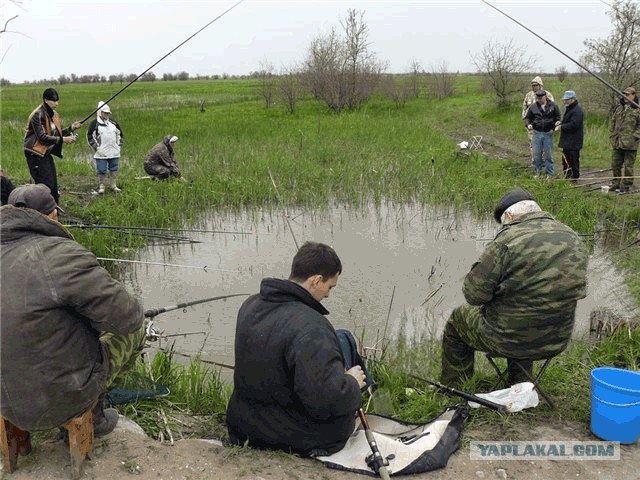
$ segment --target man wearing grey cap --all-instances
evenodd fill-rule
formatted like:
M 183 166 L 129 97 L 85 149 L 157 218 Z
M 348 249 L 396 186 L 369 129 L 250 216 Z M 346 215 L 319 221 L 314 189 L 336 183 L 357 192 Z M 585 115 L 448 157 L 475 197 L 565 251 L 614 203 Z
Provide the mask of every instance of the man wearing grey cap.
M 563 149 L 563 167 L 564 177 L 574 181 L 578 179 L 580 175 L 580 151 L 583 146 L 584 132 L 584 115 L 574 91 L 569 90 L 564 93 L 562 99 L 566 109 L 560 125 L 556 126 L 555 131 L 560 131 L 559 147 Z
M 503 226 L 464 279 L 463 293 L 468 303 L 454 309 L 444 328 L 441 383 L 455 386 L 473 375 L 475 350 L 517 360 L 525 370 L 531 371 L 532 359 L 555 356 L 565 349 L 570 339 L 574 323 L 577 300 L 586 296 L 587 249 L 578 235 L 571 229 L 543 211 L 528 191 L 518 188 L 507 193 L 499 202 L 494 212 L 494 218 Z M 508 361 L 509 381 L 511 385 L 527 379 L 512 361 Z
M 100 265 L 93 254 L 74 240 L 69 231 L 57 221 L 58 206 L 46 185 L 36 184 L 16 187 L 11 193 L 7 205 L 0 208 L 0 309 L 2 317 L 0 324 L 0 414 L 22 430 L 29 432 L 42 431 L 60 426 L 93 407 L 94 435 L 106 435 L 115 428 L 118 418 L 116 409 L 103 409 L 102 399 L 107 390 L 141 351 L 145 338 L 143 310 L 141 304 Z

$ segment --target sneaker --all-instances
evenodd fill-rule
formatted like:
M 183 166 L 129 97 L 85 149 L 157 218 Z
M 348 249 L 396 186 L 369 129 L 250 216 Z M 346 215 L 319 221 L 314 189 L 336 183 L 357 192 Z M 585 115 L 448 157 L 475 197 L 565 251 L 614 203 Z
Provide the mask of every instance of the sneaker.
M 618 193 L 625 193 L 630 191 L 630 187 L 627 185 L 623 185 L 619 188 Z
M 99 185 L 98 194 L 104 194 L 105 192 L 105 188 L 103 184 L 101 184 Z
M 114 193 L 118 193 L 122 191 L 121 189 L 114 185 L 111 188 Z

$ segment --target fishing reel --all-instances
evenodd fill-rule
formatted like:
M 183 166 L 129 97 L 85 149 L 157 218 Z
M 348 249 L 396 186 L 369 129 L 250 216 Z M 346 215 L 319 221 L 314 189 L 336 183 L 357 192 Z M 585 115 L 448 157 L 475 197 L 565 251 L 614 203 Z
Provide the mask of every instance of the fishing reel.
M 154 325 L 152 320 L 148 319 L 145 319 L 146 326 L 145 327 L 145 335 L 146 341 L 153 342 L 158 341 L 163 335 L 164 331 L 160 329 Z

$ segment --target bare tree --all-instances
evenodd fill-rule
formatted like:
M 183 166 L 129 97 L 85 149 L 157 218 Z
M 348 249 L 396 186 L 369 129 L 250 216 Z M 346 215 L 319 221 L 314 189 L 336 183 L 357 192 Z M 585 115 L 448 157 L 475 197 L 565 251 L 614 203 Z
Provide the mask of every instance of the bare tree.
M 478 71 L 487 78 L 496 96 L 498 107 L 504 107 L 508 105 L 513 94 L 522 92 L 527 87 L 521 74 L 531 70 L 534 60 L 532 56 L 527 57 L 525 48 L 515 44 L 513 40 L 503 43 L 492 41 L 487 42 L 479 53 L 470 56 Z
M 599 72 L 602 77 L 614 86 L 622 89 L 629 85 L 637 85 L 640 80 L 640 6 L 632 0 L 616 0 L 611 4 L 611 8 L 608 14 L 612 22 L 612 31 L 608 38 L 601 40 L 588 39 L 583 42 L 587 50 L 581 58 L 582 63 L 590 70 Z M 592 107 L 610 111 L 615 105 L 616 94 L 601 83 L 591 85 L 583 95 L 589 97 L 589 103 Z
M 369 50 L 368 35 L 368 27 L 364 20 L 364 13 L 349 9 L 346 20 L 341 23 L 344 35 L 340 36 L 333 28 L 328 35 L 316 37 L 310 45 L 304 65 L 304 74 L 305 80 L 310 90 L 316 99 L 324 102 L 330 108 L 338 112 L 344 109 L 352 110 L 357 108 L 373 94 L 383 69 L 373 53 Z
M 259 87 L 260 95 L 263 96 L 265 109 L 269 109 L 273 104 L 273 98 L 276 81 L 274 73 L 274 65 L 265 60 L 260 62 L 260 67 L 259 71 L 255 73 L 259 81 Z
M 282 72 L 278 79 L 278 90 L 283 104 L 289 113 L 295 113 L 297 105 L 297 101 L 302 91 L 302 85 L 300 72 L 294 68 L 288 68 Z
M 454 88 L 455 78 L 454 74 L 450 73 L 446 61 L 442 60 L 441 62 L 431 68 L 430 82 L 431 86 L 430 90 L 436 98 L 441 99 L 447 98 L 453 96 L 454 92 Z
M 423 88 L 425 74 L 420 63 L 417 59 L 412 59 L 409 70 L 409 81 L 410 95 L 415 98 L 418 98 Z
M 566 66 L 562 66 L 557 68 L 556 69 L 556 73 L 558 80 L 562 83 L 564 83 L 564 80 L 570 75 Z

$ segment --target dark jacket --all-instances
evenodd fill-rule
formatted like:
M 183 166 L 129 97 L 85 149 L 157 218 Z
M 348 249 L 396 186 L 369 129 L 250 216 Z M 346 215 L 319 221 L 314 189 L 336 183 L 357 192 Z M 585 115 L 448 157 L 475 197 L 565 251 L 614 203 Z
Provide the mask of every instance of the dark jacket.
M 15 188 L 11 180 L 6 177 L 2 176 L 0 178 L 0 205 L 6 205 L 8 201 L 8 198 L 12 190 Z
M 557 105 L 553 101 L 547 100 L 544 111 L 542 109 L 540 103 L 536 102 L 530 106 L 524 120 L 525 126 L 532 125 L 534 130 L 542 132 L 548 132 L 553 131 L 556 122 L 560 120 L 560 111 Z
M 170 141 L 171 136 L 165 136 L 162 142 L 155 145 L 148 153 L 144 160 L 144 169 L 147 174 L 154 176 L 159 176 L 164 178 L 171 176 L 180 177 L 181 175 L 180 170 L 177 164 L 173 147 Z
M 41 157 L 48 155 L 54 155 L 62 158 L 62 149 L 63 141 L 62 137 L 70 135 L 72 132 L 71 128 L 62 129 L 59 115 L 47 105 L 43 103 L 36 108 L 30 115 L 25 130 L 25 135 L 23 147 L 25 152 L 33 153 Z
M 610 132 L 610 138 L 611 144 L 614 149 L 629 150 L 637 150 L 640 143 L 640 109 L 630 104 L 626 104 L 621 98 L 621 104 L 617 106 L 612 115 L 609 128 Z M 635 101 L 638 102 L 637 96 Z
M 139 302 L 99 264 L 94 255 L 76 242 L 63 226 L 37 211 L 8 205 L 0 208 L 1 333 L 0 371 L 1 385 L 0 413 L 25 431 L 41 431 L 56 427 L 83 412 L 96 400 L 106 383 L 109 368 L 108 353 L 98 337 L 102 331 L 123 335 L 142 327 L 143 311 Z
M 292 281 L 267 278 L 262 281 L 260 292 L 245 301 L 238 314 L 235 342 L 234 390 L 227 409 L 227 423 L 231 440 L 240 444 L 247 440 L 251 446 L 286 450 L 307 455 L 316 449 L 332 453 L 341 449 L 355 428 L 355 414 L 361 403 L 361 395 L 357 380 L 346 373 L 338 339 L 332 324 L 323 316 L 329 312 L 304 288 Z
M 464 296 L 469 304 L 482 307 L 484 318 L 483 333 L 498 352 L 508 357 L 523 359 L 557 355 L 565 349 L 573 331 L 577 301 L 586 296 L 588 252 L 582 240 L 574 231 L 545 212 L 533 212 L 521 216 L 503 227 L 482 254 L 465 278 L 463 288 Z
M 559 147 L 566 150 L 581 150 L 583 146 L 584 134 L 584 117 L 583 112 L 577 100 L 566 107 L 566 109 L 561 124 Z

